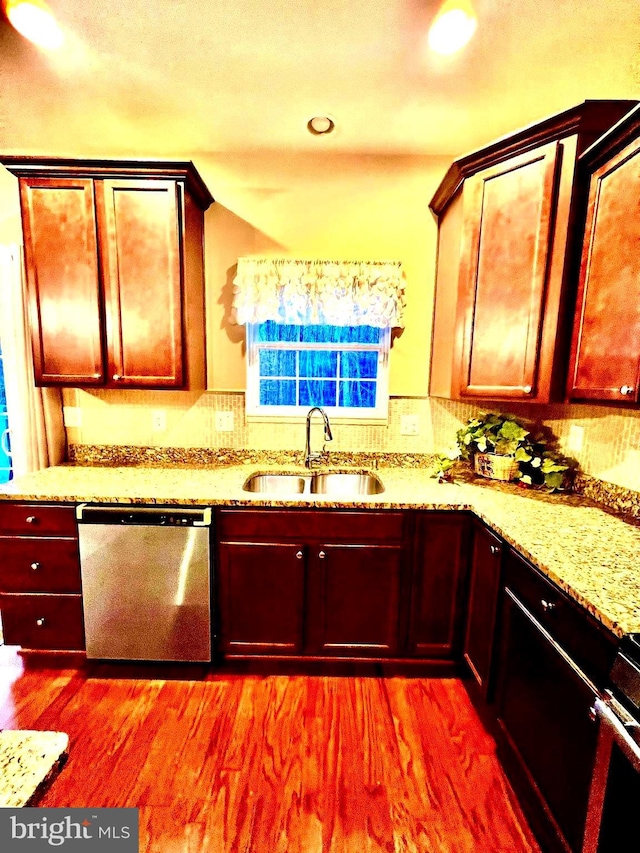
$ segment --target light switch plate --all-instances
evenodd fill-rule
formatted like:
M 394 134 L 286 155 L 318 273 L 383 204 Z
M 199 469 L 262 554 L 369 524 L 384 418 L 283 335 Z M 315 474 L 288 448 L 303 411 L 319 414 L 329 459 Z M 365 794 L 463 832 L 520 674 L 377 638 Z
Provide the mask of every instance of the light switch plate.
M 215 411 L 215 430 L 218 432 L 233 432 L 234 428 L 234 415 L 233 411 Z
M 420 431 L 419 422 L 419 415 L 401 415 L 400 422 L 400 435 L 413 436 L 418 435 Z
M 63 418 L 65 427 L 74 428 L 79 428 L 82 424 L 82 411 L 80 407 L 72 406 L 63 406 Z
M 166 431 L 167 426 L 166 421 L 166 411 L 161 409 L 152 410 L 152 426 L 153 430 L 161 432 Z

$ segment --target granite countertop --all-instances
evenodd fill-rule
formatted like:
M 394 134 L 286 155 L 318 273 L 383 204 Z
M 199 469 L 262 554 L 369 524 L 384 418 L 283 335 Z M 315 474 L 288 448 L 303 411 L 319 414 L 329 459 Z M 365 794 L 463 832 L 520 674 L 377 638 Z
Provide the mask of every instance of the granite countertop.
M 375 472 L 386 488 L 382 494 L 349 498 L 321 495 L 273 497 L 243 491 L 242 486 L 250 474 L 284 467 L 253 464 L 214 468 L 180 466 L 167 468 L 145 467 L 59 466 L 22 477 L 0 487 L 0 500 L 129 503 L 290 507 L 305 506 L 450 510 L 468 510 L 475 513 L 617 636 L 640 631 L 640 526 L 606 512 L 588 498 L 565 494 L 551 495 L 521 489 L 514 485 L 480 481 L 440 484 L 420 468 L 381 468 Z
M 15 808 L 36 805 L 40 795 L 62 767 L 67 757 L 69 741 L 68 735 L 60 732 L 43 731 L 5 730 L 0 732 L 0 808 Z

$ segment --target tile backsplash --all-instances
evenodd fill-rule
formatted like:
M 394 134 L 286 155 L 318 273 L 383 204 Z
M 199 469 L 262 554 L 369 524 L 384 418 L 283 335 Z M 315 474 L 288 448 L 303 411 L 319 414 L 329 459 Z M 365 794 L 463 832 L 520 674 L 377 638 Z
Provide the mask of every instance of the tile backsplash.
M 390 399 L 388 424 L 368 425 L 335 422 L 331 450 L 406 453 L 432 453 L 454 445 L 456 430 L 478 410 L 487 409 L 508 411 L 525 418 L 542 422 L 553 430 L 564 453 L 577 459 L 583 471 L 603 480 L 640 491 L 640 411 L 588 405 L 566 405 L 544 406 L 504 404 L 473 405 L 434 398 L 396 397 Z M 244 393 L 236 392 L 117 391 L 64 389 L 64 406 L 78 408 L 81 421 L 79 426 L 66 425 L 69 444 L 225 448 L 267 450 L 303 450 L 305 437 L 304 422 L 247 422 L 244 411 Z M 402 435 L 403 415 L 418 416 L 418 435 Z M 569 433 L 573 425 L 582 428 L 582 449 L 569 449 Z M 320 418 L 314 425 L 314 441 L 321 442 Z

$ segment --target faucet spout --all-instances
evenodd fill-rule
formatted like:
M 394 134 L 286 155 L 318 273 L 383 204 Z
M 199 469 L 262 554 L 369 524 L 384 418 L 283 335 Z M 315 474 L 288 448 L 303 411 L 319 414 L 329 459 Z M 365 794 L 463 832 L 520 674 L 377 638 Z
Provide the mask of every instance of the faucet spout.
M 305 454 L 304 463 L 306 468 L 311 468 L 313 463 L 318 461 L 321 457 L 321 452 L 312 452 L 310 440 L 311 426 L 311 419 L 313 414 L 317 412 L 322 416 L 324 425 L 324 437 L 327 442 L 332 440 L 332 434 L 329 419 L 325 411 L 321 408 L 316 406 L 311 408 L 307 414 L 306 421 L 306 433 Z

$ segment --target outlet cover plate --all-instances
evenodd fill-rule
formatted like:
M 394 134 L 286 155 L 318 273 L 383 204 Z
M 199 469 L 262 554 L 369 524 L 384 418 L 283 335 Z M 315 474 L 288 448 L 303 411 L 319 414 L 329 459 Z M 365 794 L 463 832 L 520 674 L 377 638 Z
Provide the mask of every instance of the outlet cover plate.
M 411 436 L 419 435 L 420 430 L 419 421 L 419 415 L 401 415 L 400 422 L 400 435 Z
M 218 432 L 233 432 L 234 428 L 234 415 L 233 411 L 215 411 L 215 430 Z
M 570 427 L 567 442 L 567 448 L 569 451 L 578 452 L 582 450 L 584 441 L 584 427 L 580 426 L 576 424 L 572 424 Z
M 166 411 L 162 409 L 158 409 L 156 410 L 152 410 L 152 426 L 153 430 L 157 432 L 161 432 L 166 431 L 167 426 L 166 421 Z
M 79 428 L 82 424 L 82 410 L 80 407 L 72 406 L 63 406 L 63 418 L 65 427 L 74 428 Z

